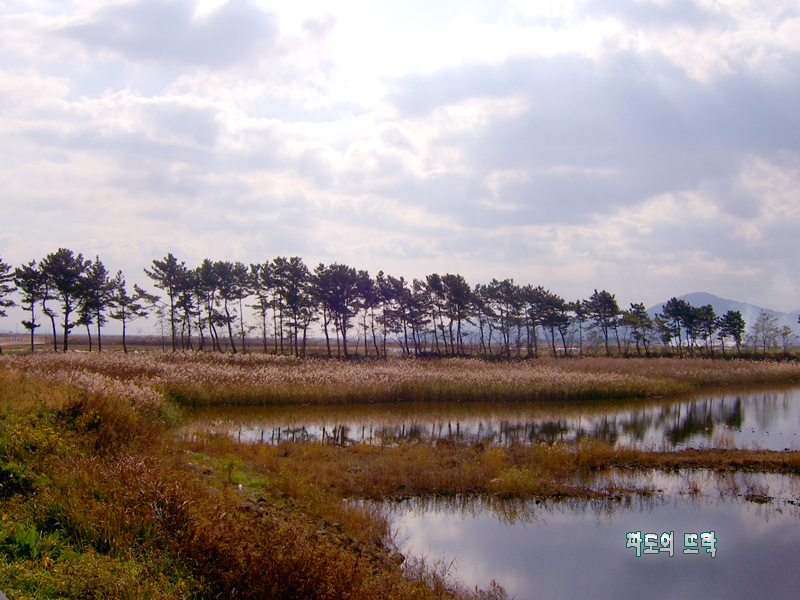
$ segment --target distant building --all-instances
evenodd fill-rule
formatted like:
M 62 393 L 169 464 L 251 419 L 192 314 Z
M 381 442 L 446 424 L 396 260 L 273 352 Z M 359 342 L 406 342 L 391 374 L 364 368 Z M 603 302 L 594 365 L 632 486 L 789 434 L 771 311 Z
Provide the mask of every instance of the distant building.
M 0 345 L 10 345 L 23 344 L 30 345 L 31 341 L 30 334 L 0 334 Z M 52 344 L 53 340 L 52 336 L 42 335 L 34 335 L 34 339 L 33 343 L 36 345 L 41 345 Z

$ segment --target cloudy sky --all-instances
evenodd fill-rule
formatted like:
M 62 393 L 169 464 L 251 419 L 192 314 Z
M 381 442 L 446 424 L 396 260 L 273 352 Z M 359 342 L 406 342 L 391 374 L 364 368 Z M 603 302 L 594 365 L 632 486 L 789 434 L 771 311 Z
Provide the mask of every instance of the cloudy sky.
M 129 281 L 147 282 L 140 269 L 170 251 L 193 267 L 204 258 L 261 262 L 279 255 L 301 255 L 309 265 L 336 262 L 413 279 L 434 272 L 459 272 L 473 284 L 495 278 L 542 285 L 569 299 L 587 298 L 596 287 L 614 292 L 622 305 L 641 301 L 649 305 L 696 290 L 785 311 L 800 308 L 800 11 L 796 0 L 326 0 L 263 1 L 259 0 L 4 0 L 0 5 L 0 257 L 15 266 L 65 246 L 125 272 Z

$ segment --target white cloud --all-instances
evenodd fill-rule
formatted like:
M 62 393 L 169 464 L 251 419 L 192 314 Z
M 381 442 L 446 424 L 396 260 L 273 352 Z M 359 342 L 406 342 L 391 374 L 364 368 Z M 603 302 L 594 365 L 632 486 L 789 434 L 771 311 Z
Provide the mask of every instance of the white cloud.
M 50 75 L 43 75 L 31 70 L 19 72 L 0 71 L 0 111 L 6 114 L 10 111 L 14 112 L 23 111 L 30 113 L 31 109 L 45 106 L 56 98 L 63 98 L 68 94 L 70 87 L 67 79 Z
M 132 273 L 170 251 L 192 264 L 206 257 L 257 262 L 278 255 L 302 254 L 309 263 L 338 261 L 411 278 L 435 271 L 461 271 L 473 283 L 497 277 L 542 284 L 567 297 L 587 296 L 595 287 L 618 291 L 621 300 L 654 303 L 697 288 L 751 302 L 774 293 L 773 308 L 797 309 L 792 286 L 770 274 L 791 272 L 800 218 L 800 118 L 795 107 L 800 87 L 800 16 L 792 3 L 690 1 L 441 3 L 429 10 L 399 2 L 272 2 L 157 0 L 4 4 L 0 11 L 0 189 L 6 229 L 0 233 L 0 257 L 16 264 L 68 246 Z
M 145 60 L 167 63 L 221 67 L 239 63 L 257 54 L 269 54 L 273 49 L 276 32 L 273 16 L 258 9 L 245 0 L 231 0 L 215 7 L 204 5 L 205 10 L 198 13 L 196 0 L 136 0 L 131 2 L 101 6 L 90 14 L 71 19 L 59 29 L 61 33 L 93 49 L 117 54 L 129 60 Z

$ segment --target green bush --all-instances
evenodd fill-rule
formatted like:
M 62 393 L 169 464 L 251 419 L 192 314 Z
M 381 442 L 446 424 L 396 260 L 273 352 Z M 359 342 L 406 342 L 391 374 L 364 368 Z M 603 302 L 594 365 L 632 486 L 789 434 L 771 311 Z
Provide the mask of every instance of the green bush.
M 45 561 L 78 556 L 73 552 L 67 546 L 67 540 L 58 530 L 45 535 L 34 526 L 29 524 L 4 522 L 0 530 L 0 553 L 4 554 L 15 560 L 39 560 Z
M 36 484 L 35 479 L 24 465 L 13 461 L 9 461 L 4 463 L 0 463 L 0 498 L 6 498 L 15 494 L 25 494 L 32 493 L 35 489 Z

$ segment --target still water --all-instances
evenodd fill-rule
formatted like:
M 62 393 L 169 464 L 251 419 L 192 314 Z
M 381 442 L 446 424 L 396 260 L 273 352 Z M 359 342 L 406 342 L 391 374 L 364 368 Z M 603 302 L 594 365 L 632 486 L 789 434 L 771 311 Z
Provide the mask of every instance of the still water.
M 485 588 L 495 579 L 510 596 L 520 600 L 578 598 L 620 599 L 635 598 L 681 599 L 800 598 L 800 480 L 791 477 L 739 475 L 740 481 L 701 482 L 702 496 L 680 494 L 683 478 L 658 476 L 663 494 L 620 502 L 507 502 L 471 500 L 421 500 L 383 505 L 392 518 L 402 552 L 425 557 L 427 563 L 448 566 L 453 577 L 468 586 Z M 667 542 L 657 554 L 645 554 L 643 545 L 638 556 L 635 543 L 628 547 L 628 533 L 658 534 L 658 543 L 650 549 L 661 549 L 661 534 L 672 534 L 672 543 Z M 742 494 L 749 488 L 769 491 L 775 499 L 762 504 L 745 501 Z M 685 534 L 697 534 L 697 554 L 685 554 Z M 702 534 L 714 532 L 714 557 L 702 543 Z
M 381 444 L 445 439 L 458 442 L 479 442 L 489 445 L 549 443 L 587 438 L 602 439 L 613 443 L 643 445 L 655 448 L 677 448 L 719 446 L 746 448 L 755 445 L 767 449 L 782 450 L 787 449 L 800 450 L 800 388 L 739 392 L 730 391 L 678 399 L 582 402 L 494 403 L 412 403 L 372 405 L 270 407 L 220 407 L 196 409 L 191 414 L 191 423 L 182 431 L 185 437 L 201 434 L 228 435 L 242 442 L 275 444 L 285 441 L 303 441 L 342 444 L 368 443 Z
M 651 496 L 619 500 L 548 502 L 523 501 L 505 502 L 472 499 L 416 500 L 380 505 L 390 515 L 403 553 L 425 557 L 428 564 L 449 565 L 454 578 L 470 586 L 486 587 L 495 579 L 517 600 L 561 598 L 721 598 L 800 598 L 800 477 L 751 474 L 717 475 L 696 471 L 685 475 L 642 474 L 615 482 L 622 486 L 644 486 L 658 491 Z M 335 444 L 388 444 L 443 440 L 490 445 L 536 444 L 592 438 L 653 448 L 728 447 L 800 450 L 800 387 L 757 391 L 728 391 L 685 398 L 569 403 L 452 403 L 271 407 L 224 407 L 197 409 L 181 434 L 185 437 L 225 435 L 246 443 L 276 444 L 286 441 Z M 672 534 L 672 552 L 636 555 L 636 548 L 627 547 L 628 534 L 642 534 Z M 715 557 L 700 545 L 697 554 L 685 554 L 685 534 L 714 534 Z

